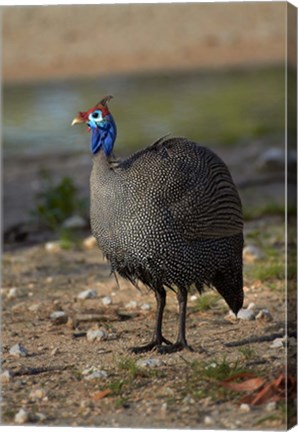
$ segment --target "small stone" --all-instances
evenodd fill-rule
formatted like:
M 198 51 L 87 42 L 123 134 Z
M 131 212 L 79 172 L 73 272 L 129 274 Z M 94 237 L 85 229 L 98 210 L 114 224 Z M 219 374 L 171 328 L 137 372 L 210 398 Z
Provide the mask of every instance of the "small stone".
M 45 245 L 45 249 L 49 252 L 53 253 L 57 253 L 57 252 L 61 251 L 61 249 L 60 245 L 58 241 L 54 241 L 56 242 L 47 242 Z
M 6 383 L 10 382 L 12 378 L 12 373 L 8 370 L 3 371 L 0 375 L 0 382 L 2 383 Z
M 112 298 L 109 296 L 104 296 L 106 297 L 102 298 L 102 302 L 104 305 L 108 305 L 112 304 Z
M 243 259 L 248 263 L 255 262 L 253 261 L 259 260 L 264 258 L 264 255 L 262 251 L 256 246 L 252 245 L 248 245 L 244 247 L 243 252 Z
M 90 342 L 99 341 L 103 341 L 108 339 L 108 334 L 105 330 L 95 329 L 89 329 L 87 332 L 87 340 Z
M 250 410 L 251 410 L 249 405 L 244 403 L 242 404 L 241 404 L 239 408 L 241 412 L 246 413 L 250 412 Z
M 41 413 L 36 413 L 35 418 L 36 421 L 41 422 L 45 421 L 47 418 L 45 414 Z
M 146 303 L 145 303 L 141 305 L 141 309 L 147 311 L 151 309 L 151 305 Z
M 124 306 L 128 309 L 135 309 L 137 306 L 137 302 L 133 300 L 131 301 Z
M 64 221 L 62 226 L 65 228 L 70 229 L 78 229 L 85 228 L 87 225 L 86 220 L 80 216 L 76 215 L 73 215 Z
M 256 320 L 259 320 L 269 322 L 273 320 L 273 318 L 268 309 L 261 309 L 256 316 Z
M 58 355 L 56 354 L 60 353 L 60 351 L 58 347 L 56 347 L 51 351 L 50 355 L 53 356 Z
M 214 420 L 209 416 L 205 416 L 204 419 L 204 424 L 207 426 L 212 426 L 214 424 Z
M 141 368 L 153 368 L 162 366 L 166 363 L 160 359 L 156 359 L 153 358 L 149 359 L 139 359 L 136 363 L 137 366 Z
M 270 148 L 263 152 L 259 157 L 257 161 L 257 165 L 258 169 L 263 170 L 273 171 L 280 170 L 284 171 L 285 157 L 285 152 L 283 148 Z
M 190 301 L 196 301 L 198 298 L 198 296 L 196 295 L 191 295 L 190 297 Z
M 59 325 L 67 323 L 68 319 L 68 317 L 64 311 L 53 311 L 55 312 L 51 313 L 50 317 L 54 325 Z
M 271 412 L 275 410 L 276 408 L 276 403 L 274 400 L 273 402 L 269 402 L 266 406 L 266 410 L 267 412 Z
M 86 238 L 85 238 L 83 242 L 83 247 L 86 249 L 90 249 L 94 248 L 97 244 L 96 238 L 94 236 L 90 236 Z
M 11 347 L 11 348 L 9 352 L 12 355 L 16 357 L 26 357 L 28 356 L 28 352 L 26 348 L 22 345 L 18 343 Z
M 284 346 L 284 344 L 285 338 L 276 338 L 270 346 L 270 348 L 275 348 L 273 349 L 279 348 L 283 348 Z
M 29 307 L 28 305 L 28 310 L 32 312 L 37 312 L 41 305 L 40 303 L 35 303 L 31 304 Z
M 13 288 L 10 288 L 7 294 L 7 298 L 10 299 L 15 299 L 17 296 L 17 290 L 14 286 Z
M 29 414 L 25 409 L 21 408 L 17 414 L 15 415 L 14 419 L 15 423 L 19 424 L 23 424 L 29 421 Z
M 191 405 L 195 403 L 195 400 L 190 396 L 188 395 L 184 397 L 182 401 L 185 404 L 189 404 L 187 405 L 191 404 Z
M 101 378 L 107 378 L 108 376 L 107 372 L 103 370 L 96 369 L 92 367 L 90 368 L 85 370 L 81 373 L 83 374 L 86 380 L 91 380 Z
M 80 299 L 85 299 L 96 298 L 97 294 L 98 293 L 94 290 L 90 289 L 83 291 L 78 294 L 77 298 Z
M 237 318 L 241 320 L 255 320 L 255 315 L 252 309 L 245 309 L 243 308 L 239 310 L 237 314 Z
M 161 407 L 160 411 L 162 415 L 165 415 L 167 413 L 168 409 L 168 405 L 165 401 L 161 406 Z
M 48 283 L 52 283 L 53 281 L 53 277 L 50 276 L 46 278 L 46 282 Z
M 46 394 L 44 390 L 42 389 L 35 389 L 31 391 L 29 395 L 29 399 L 35 401 L 44 399 L 46 396 Z

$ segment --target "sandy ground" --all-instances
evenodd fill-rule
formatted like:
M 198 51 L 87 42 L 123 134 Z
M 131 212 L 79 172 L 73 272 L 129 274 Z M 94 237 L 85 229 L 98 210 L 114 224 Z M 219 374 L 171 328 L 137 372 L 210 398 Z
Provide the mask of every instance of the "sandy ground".
M 277 377 L 283 369 L 285 352 L 284 348 L 271 348 L 272 341 L 252 344 L 230 348 L 224 346 L 226 342 L 284 331 L 284 300 L 282 282 L 277 282 L 277 288 L 273 291 L 258 281 L 245 280 L 245 305 L 254 302 L 257 309 L 268 308 L 274 320 L 235 321 L 226 317 L 228 309 L 220 298 L 211 309 L 200 312 L 195 309 L 196 299 L 189 302 L 187 322 L 189 343 L 194 347 L 194 353 L 186 351 L 168 356 L 153 352 L 142 355 L 129 354 L 128 348 L 143 343 L 149 339 L 154 320 L 155 306 L 154 296 L 143 289 L 139 292 L 121 278 L 119 285 L 109 275 L 109 266 L 101 260 L 99 251 L 95 248 L 87 250 L 81 247 L 70 250 L 47 251 L 43 245 L 10 251 L 4 255 L 3 346 L 3 369 L 11 371 L 12 377 L 3 387 L 2 415 L 5 424 L 14 423 L 14 416 L 22 407 L 30 414 L 27 423 L 57 425 L 200 428 L 206 427 L 206 415 L 213 419 L 209 427 L 233 429 L 270 428 L 281 429 L 285 420 L 281 409 L 276 408 L 270 413 L 265 404 L 251 408 L 252 412 L 239 411 L 239 401 L 244 393 L 224 391 L 216 379 L 205 377 L 196 372 L 196 367 L 208 368 L 212 364 L 226 362 L 253 374 L 263 376 L 268 381 Z M 174 294 L 170 292 L 165 317 L 165 334 L 171 339 L 175 339 L 177 327 L 177 306 Z M 85 332 L 91 328 L 102 328 L 110 335 L 107 341 L 88 342 Z M 135 366 L 137 360 L 154 358 L 161 363 L 156 369 L 142 369 Z M 91 367 L 106 371 L 107 377 L 87 380 L 83 372 Z M 15 343 L 21 343 L 28 351 L 27 357 L 14 357 L 8 352 Z M 85 289 L 95 289 L 98 298 L 78 300 L 77 295 Z M 53 311 L 64 311 L 67 318 L 58 325 L 49 317 Z M 102 300 L 106 296 L 110 296 L 112 303 L 104 307 Z M 111 392 L 102 399 L 99 392 L 108 388 Z M 7 295 L 12 286 L 16 288 L 15 296 Z M 268 220 L 265 225 L 276 224 L 277 220 Z M 136 305 L 126 306 L 133 299 Z M 149 310 L 144 310 L 144 303 Z

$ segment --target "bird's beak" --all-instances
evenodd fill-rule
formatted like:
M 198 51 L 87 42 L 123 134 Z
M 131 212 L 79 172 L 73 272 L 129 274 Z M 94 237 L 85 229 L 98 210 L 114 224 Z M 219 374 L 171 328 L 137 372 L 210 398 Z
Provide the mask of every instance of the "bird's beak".
M 79 115 L 75 117 L 72 122 L 71 125 L 72 126 L 76 124 L 84 123 L 84 118 L 83 120 L 82 116 Z

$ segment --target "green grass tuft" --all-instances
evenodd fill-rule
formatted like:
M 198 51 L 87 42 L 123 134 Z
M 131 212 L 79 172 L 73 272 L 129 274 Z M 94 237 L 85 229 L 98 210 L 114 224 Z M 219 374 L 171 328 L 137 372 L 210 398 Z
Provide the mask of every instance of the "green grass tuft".
M 219 296 L 213 293 L 208 293 L 202 295 L 198 298 L 194 307 L 194 310 L 200 312 L 209 310 L 213 308 L 217 303 L 220 299 Z

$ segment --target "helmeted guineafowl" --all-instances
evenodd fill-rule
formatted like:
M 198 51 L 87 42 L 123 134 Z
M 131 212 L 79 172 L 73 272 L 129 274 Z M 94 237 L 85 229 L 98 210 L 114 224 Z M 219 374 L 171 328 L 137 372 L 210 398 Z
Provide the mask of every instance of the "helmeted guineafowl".
M 136 285 L 139 280 L 153 290 L 157 301 L 156 324 L 151 342 L 144 346 L 131 348 L 135 353 L 148 351 L 154 348 L 161 353 L 171 353 L 188 347 L 185 335 L 185 324 L 188 289 L 193 285 L 201 292 L 204 284 L 215 287 L 225 300 L 233 312 L 237 314 L 243 303 L 242 251 L 243 247 L 243 222 L 240 198 L 228 169 L 221 159 L 210 150 L 184 138 L 161 138 L 153 144 L 122 161 L 116 161 L 111 155 L 116 136 L 116 125 L 106 103 L 112 98 L 108 96 L 88 111 L 79 113 L 72 123 L 86 123 L 91 130 L 91 150 L 94 155 L 91 177 L 91 227 L 99 246 L 111 264 L 112 272 L 116 272 Z M 173 344 L 162 336 L 163 313 L 166 301 L 166 287 L 176 290 L 179 307 L 179 327 L 177 341 Z

